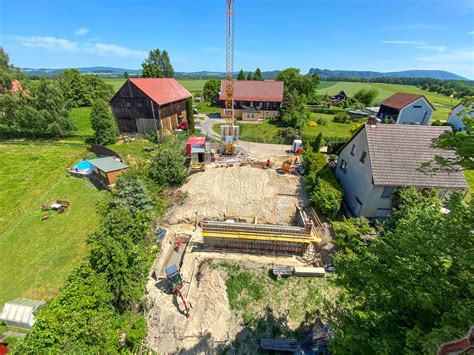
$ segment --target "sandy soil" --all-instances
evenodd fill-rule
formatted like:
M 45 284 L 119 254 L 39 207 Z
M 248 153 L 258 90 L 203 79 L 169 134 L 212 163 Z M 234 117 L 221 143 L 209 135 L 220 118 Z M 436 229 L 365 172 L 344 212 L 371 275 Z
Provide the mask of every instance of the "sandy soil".
M 177 204 L 170 208 L 165 218 L 167 224 L 188 223 L 193 223 L 198 219 L 219 220 L 232 219 L 251 222 L 257 217 L 259 223 L 282 224 L 288 224 L 293 217 L 296 210 L 295 204 L 301 202 L 299 197 L 302 193 L 301 179 L 293 175 L 279 175 L 276 171 L 246 166 L 244 167 L 236 166 L 227 168 L 209 168 L 205 171 L 192 175 L 189 180 L 177 193 L 187 195 L 183 203 Z

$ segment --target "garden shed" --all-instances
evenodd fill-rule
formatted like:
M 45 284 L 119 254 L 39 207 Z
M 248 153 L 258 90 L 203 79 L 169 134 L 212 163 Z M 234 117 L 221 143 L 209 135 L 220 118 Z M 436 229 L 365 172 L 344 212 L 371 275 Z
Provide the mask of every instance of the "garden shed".
M 118 160 L 111 157 L 104 157 L 106 158 L 101 158 L 89 160 L 89 163 L 93 166 L 92 171 L 93 177 L 98 180 L 107 187 L 113 186 L 116 182 L 120 174 L 127 172 L 128 166 Z
M 12 327 L 28 329 L 31 329 L 35 322 L 35 312 L 46 304 L 44 300 L 34 300 L 19 298 L 14 300 L 6 302 L 0 314 L 0 321 L 3 321 L 7 326 Z

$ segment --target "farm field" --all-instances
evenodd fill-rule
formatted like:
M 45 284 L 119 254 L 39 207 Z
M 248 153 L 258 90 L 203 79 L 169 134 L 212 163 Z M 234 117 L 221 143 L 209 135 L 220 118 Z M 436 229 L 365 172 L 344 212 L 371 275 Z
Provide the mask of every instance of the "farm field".
M 70 113 L 70 117 L 74 124 L 76 128 L 76 130 L 73 135 L 83 137 L 90 137 L 94 135 L 94 132 L 91 126 L 90 117 L 91 107 L 82 107 L 80 108 L 72 108 Z
M 435 93 L 423 90 L 411 85 L 399 85 L 395 84 L 373 83 L 349 82 L 320 82 L 331 84 L 322 88 L 318 87 L 317 93 L 323 95 L 325 94 L 332 95 L 336 94 L 342 90 L 344 90 L 348 96 L 352 96 L 361 89 L 366 88 L 375 88 L 380 91 L 376 99 L 375 104 L 378 104 L 386 98 L 397 92 L 405 92 L 425 95 L 430 102 L 447 106 L 450 108 L 435 106 L 436 110 L 431 119 L 431 121 L 440 119 L 438 120 L 446 121 L 452 108 L 459 102 L 459 100 Z
M 2 262 L 0 268 L 0 305 L 7 300 L 19 297 L 27 297 L 37 299 L 49 299 L 55 296 L 71 269 L 75 267 L 87 249 L 86 239 L 99 225 L 99 217 L 96 212 L 97 203 L 106 201 L 107 193 L 98 190 L 85 180 L 70 178 L 64 170 L 85 156 L 86 152 L 84 145 L 32 143 L 29 144 L 0 144 L 0 154 L 2 158 L 0 169 L 0 179 L 3 185 L 0 191 L 0 250 L 2 250 Z M 71 206 L 61 215 L 53 213 L 47 221 L 41 221 L 41 217 L 46 213 L 40 210 L 41 205 L 56 199 L 70 200 Z
M 204 85 L 207 80 L 202 80 L 198 79 L 194 80 L 190 79 L 192 80 L 178 80 L 186 89 L 192 93 L 203 90 Z M 123 84 L 125 80 L 124 78 L 104 78 L 103 80 L 107 83 L 112 85 L 113 86 L 115 91 L 117 91 Z

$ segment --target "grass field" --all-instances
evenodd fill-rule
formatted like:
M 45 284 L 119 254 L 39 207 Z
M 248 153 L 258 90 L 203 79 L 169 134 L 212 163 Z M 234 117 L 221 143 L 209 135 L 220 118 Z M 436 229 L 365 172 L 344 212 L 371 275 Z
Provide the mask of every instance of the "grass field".
M 448 108 L 444 107 L 435 106 L 436 110 L 431 119 L 432 121 L 438 119 L 443 121 L 447 120 L 452 107 L 459 103 L 459 100 L 435 93 L 419 89 L 418 87 L 409 85 L 402 85 L 378 83 L 343 82 L 322 82 L 319 84 L 328 84 L 327 86 L 319 87 L 316 93 L 324 95 L 324 94 L 333 95 L 343 90 L 345 91 L 347 95 L 352 96 L 358 91 L 363 88 L 375 88 L 380 91 L 374 104 L 378 104 L 386 98 L 397 92 L 405 92 L 425 95 L 430 102 L 447 106 L 450 106 Z
M 69 177 L 65 170 L 83 157 L 86 153 L 85 147 L 63 144 L 30 143 L 32 144 L 0 144 L 0 153 L 2 160 L 0 167 L 0 178 L 2 185 L 0 192 L 0 249 L 2 253 L 2 261 L 0 265 L 0 306 L 7 300 L 19 297 L 27 297 L 37 299 L 49 299 L 55 296 L 71 269 L 76 265 L 87 250 L 86 237 L 98 227 L 99 217 L 96 212 L 96 205 L 107 198 L 106 192 L 98 190 L 86 181 Z M 56 199 L 65 199 L 71 202 L 70 208 L 63 214 L 53 214 L 47 221 L 41 221 L 41 217 L 46 213 L 40 210 L 42 204 Z
M 89 137 L 93 136 L 94 132 L 91 126 L 90 117 L 91 107 L 83 107 L 79 108 L 73 108 L 70 113 L 70 117 L 76 127 L 76 131 L 74 132 L 74 136 Z
M 284 128 L 278 126 L 266 119 L 263 123 L 259 124 L 236 122 L 240 127 L 240 134 L 239 136 L 241 140 L 246 141 L 264 143 L 282 143 L 282 142 L 278 135 L 279 131 L 283 130 Z M 314 119 L 321 118 L 327 122 L 327 125 L 318 125 L 314 127 L 306 126 L 303 130 L 303 135 L 315 136 L 321 133 L 325 136 L 338 137 L 349 137 L 352 124 L 348 124 L 332 122 L 333 115 L 312 113 L 311 115 Z M 220 134 L 220 128 L 221 124 L 214 124 L 213 129 L 216 133 Z
M 186 89 L 192 93 L 194 93 L 198 91 L 202 91 L 205 83 L 208 80 L 178 80 Z M 107 83 L 112 85 L 113 86 L 115 91 L 116 91 L 122 86 L 125 81 L 125 79 L 121 78 L 104 78 L 103 80 Z

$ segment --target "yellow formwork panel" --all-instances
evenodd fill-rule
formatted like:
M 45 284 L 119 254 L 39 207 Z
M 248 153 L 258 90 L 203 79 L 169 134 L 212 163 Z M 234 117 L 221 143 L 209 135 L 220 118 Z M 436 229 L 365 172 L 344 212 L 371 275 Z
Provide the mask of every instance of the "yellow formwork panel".
M 203 231 L 203 236 L 209 238 L 220 238 L 241 239 L 256 240 L 275 241 L 299 243 L 304 243 L 308 244 L 312 242 L 315 243 L 320 243 L 321 239 L 317 237 L 313 237 L 309 236 L 307 238 L 303 237 L 295 237 L 290 235 L 270 236 L 263 234 L 247 232 L 235 232 L 233 233 L 229 232 L 207 231 Z

